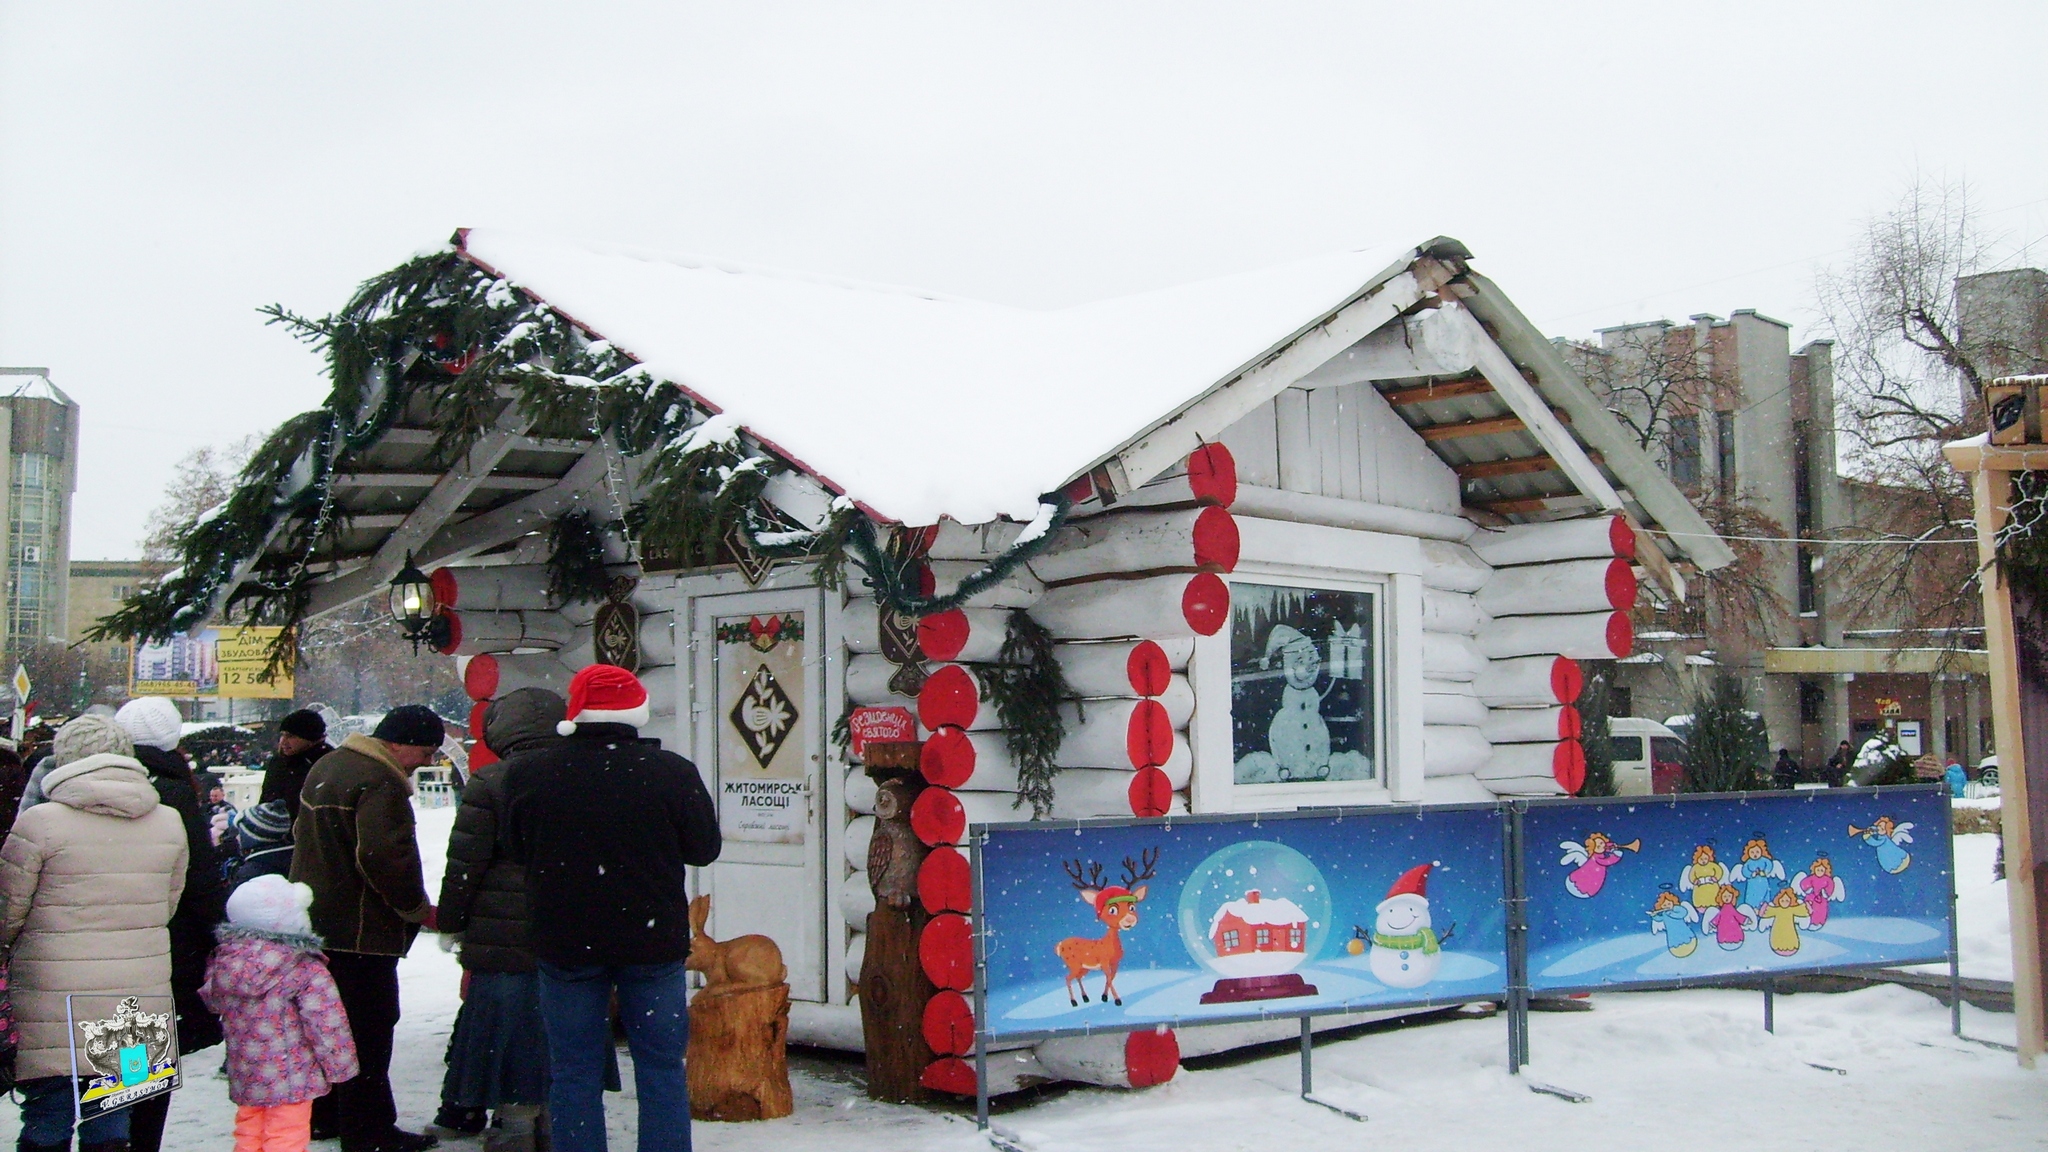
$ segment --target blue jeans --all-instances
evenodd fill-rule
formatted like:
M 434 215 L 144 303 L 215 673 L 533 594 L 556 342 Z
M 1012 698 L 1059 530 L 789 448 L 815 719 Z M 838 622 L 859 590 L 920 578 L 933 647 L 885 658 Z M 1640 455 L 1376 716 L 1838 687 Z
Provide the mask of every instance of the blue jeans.
M 556 1152 L 607 1152 L 602 1092 L 611 1046 L 610 1000 L 614 987 L 633 1060 L 638 1109 L 638 1152 L 691 1152 L 690 1113 L 685 1067 L 688 1030 L 686 975 L 682 961 L 659 964 L 564 968 L 541 963 L 540 1005 L 548 1042 L 552 1078 L 547 1098 Z
M 69 1076 L 36 1078 L 22 1081 L 16 1086 L 22 1095 L 21 1141 L 27 1144 L 68 1147 L 72 1138 L 74 1113 L 73 1082 Z M 77 1131 L 80 1145 L 127 1140 L 130 1134 L 129 1111 L 125 1109 L 87 1120 Z

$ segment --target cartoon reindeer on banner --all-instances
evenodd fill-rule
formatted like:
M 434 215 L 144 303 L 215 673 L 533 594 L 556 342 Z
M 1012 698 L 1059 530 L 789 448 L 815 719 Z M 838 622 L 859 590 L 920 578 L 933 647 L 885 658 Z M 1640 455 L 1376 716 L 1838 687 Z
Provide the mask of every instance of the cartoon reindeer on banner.
M 1126 856 L 1122 862 L 1125 877 L 1123 885 L 1103 885 L 1103 866 L 1090 861 L 1084 874 L 1083 861 L 1076 860 L 1063 864 L 1082 902 L 1090 906 L 1107 930 L 1101 938 L 1071 937 L 1060 941 L 1053 950 L 1067 968 L 1065 981 L 1071 1005 L 1078 1006 L 1074 998 L 1076 983 L 1080 985 L 1079 1002 L 1088 1002 L 1084 976 L 1091 970 L 1103 972 L 1104 982 L 1098 1000 L 1123 1004 L 1113 984 L 1124 952 L 1119 933 L 1133 929 L 1138 922 L 1137 904 L 1145 899 L 1149 887 L 1142 882 L 1155 877 L 1159 849 L 1144 849 L 1141 862 Z

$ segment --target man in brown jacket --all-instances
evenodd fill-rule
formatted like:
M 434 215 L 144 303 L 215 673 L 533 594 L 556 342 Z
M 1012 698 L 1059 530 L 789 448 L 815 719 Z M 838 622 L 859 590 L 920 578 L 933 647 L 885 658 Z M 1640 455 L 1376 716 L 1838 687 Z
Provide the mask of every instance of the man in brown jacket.
M 344 1152 L 420 1152 L 437 1144 L 436 1137 L 399 1130 L 389 1075 L 395 1026 L 400 1016 L 397 964 L 423 925 L 431 926 L 434 912 L 424 887 L 411 803 L 413 771 L 427 763 L 445 738 L 441 719 L 423 705 L 404 705 L 389 712 L 370 736 L 352 735 L 312 766 L 301 794 L 290 879 L 308 884 L 315 894 L 310 919 L 327 946 L 329 963 L 353 1032 L 361 1071 L 315 1103 L 314 1138 L 340 1135 Z

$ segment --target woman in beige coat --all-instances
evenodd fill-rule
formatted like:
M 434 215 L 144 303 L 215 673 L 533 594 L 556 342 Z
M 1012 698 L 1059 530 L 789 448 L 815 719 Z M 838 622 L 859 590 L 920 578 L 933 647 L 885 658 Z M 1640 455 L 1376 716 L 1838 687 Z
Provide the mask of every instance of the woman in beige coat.
M 0 949 L 10 948 L 10 989 L 21 1034 L 16 1073 L 23 1094 L 21 1152 L 58 1152 L 69 1147 L 72 1131 L 72 1064 L 66 1009 L 69 994 L 171 996 L 168 922 L 182 894 L 188 851 L 184 826 L 175 811 L 161 805 L 126 733 L 110 718 L 87 715 L 71 721 L 56 733 L 52 762 L 59 765 L 44 778 L 46 801 L 21 812 L 0 853 Z M 89 1120 L 79 1130 L 81 1152 L 119 1152 L 127 1146 L 128 1114 L 125 1110 Z

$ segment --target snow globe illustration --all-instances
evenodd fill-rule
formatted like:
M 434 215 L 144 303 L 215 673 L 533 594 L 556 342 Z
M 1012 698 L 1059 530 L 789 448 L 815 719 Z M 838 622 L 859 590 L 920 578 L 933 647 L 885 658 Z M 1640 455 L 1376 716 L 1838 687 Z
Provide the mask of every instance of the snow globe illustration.
M 1317 995 L 1317 989 L 1294 970 L 1319 954 L 1328 932 L 1332 908 L 1327 880 L 1308 857 L 1285 845 L 1270 841 L 1248 841 L 1222 848 L 1197 865 L 1179 895 L 1178 922 L 1184 946 L 1197 962 L 1220 977 L 1212 989 L 1200 997 L 1203 1004 L 1231 1003 Z

